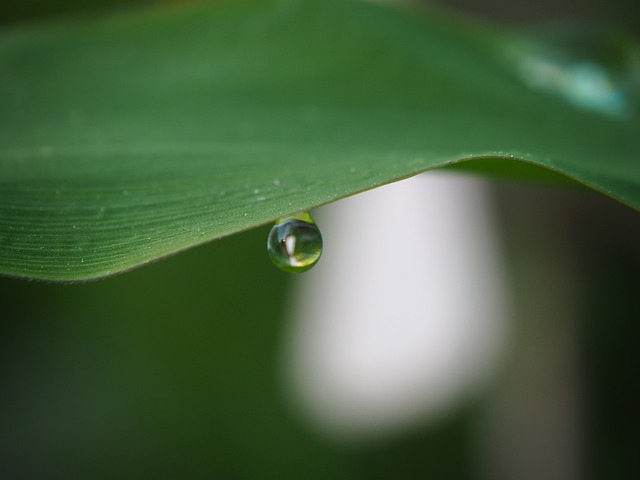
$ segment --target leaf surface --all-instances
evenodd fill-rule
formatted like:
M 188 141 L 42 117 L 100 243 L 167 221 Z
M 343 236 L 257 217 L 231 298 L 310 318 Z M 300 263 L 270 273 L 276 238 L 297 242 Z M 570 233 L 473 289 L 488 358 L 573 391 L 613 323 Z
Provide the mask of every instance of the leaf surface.
M 273 221 L 283 215 L 310 208 L 420 172 L 466 160 L 484 159 L 492 172 L 520 160 L 570 177 L 640 210 L 640 123 L 637 116 L 637 57 L 625 58 L 617 72 L 580 59 L 573 62 L 547 47 L 536 47 L 523 37 L 493 32 L 439 16 L 356 1 L 251 0 L 182 7 L 166 7 L 82 22 L 59 22 L 9 28 L 0 34 L 0 274 L 59 281 L 92 279 L 123 271 L 189 247 Z M 585 65 L 595 72 L 583 93 L 574 69 Z

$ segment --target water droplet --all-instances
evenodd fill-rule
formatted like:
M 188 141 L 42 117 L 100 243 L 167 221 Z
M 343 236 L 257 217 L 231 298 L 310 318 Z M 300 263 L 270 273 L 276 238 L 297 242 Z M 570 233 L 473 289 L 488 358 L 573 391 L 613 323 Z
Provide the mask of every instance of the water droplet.
M 321 255 L 323 245 L 321 232 L 313 221 L 307 211 L 296 214 L 279 219 L 272 228 L 269 235 L 267 245 L 268 252 L 274 264 L 282 270 L 291 273 L 299 273 L 308 270 L 315 265 Z

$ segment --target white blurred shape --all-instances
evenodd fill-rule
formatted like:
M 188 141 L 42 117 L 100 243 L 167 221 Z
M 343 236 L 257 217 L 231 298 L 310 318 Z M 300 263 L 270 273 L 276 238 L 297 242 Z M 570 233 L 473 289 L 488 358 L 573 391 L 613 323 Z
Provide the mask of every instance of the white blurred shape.
M 286 376 L 291 394 L 305 414 L 324 433 L 343 439 L 356 440 L 391 433 L 441 412 L 489 377 L 505 345 L 505 291 L 485 186 L 481 180 L 438 173 L 428 173 L 349 198 L 322 208 L 316 215 L 324 236 L 324 256 L 314 270 L 299 278 L 292 314 L 293 324 L 287 347 Z

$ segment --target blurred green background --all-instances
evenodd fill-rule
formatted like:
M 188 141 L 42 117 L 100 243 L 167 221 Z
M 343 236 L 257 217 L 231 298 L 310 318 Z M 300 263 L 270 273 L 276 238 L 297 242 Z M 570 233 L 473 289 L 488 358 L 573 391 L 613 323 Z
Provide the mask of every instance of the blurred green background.
M 281 374 L 291 287 L 298 279 L 279 272 L 270 263 L 264 247 L 268 230 L 263 228 L 237 235 L 113 278 L 81 285 L 54 285 L 0 278 L 2 344 L 0 359 L 0 479 L 94 478 L 361 479 L 567 478 L 624 479 L 640 477 L 637 459 L 640 397 L 636 389 L 640 308 L 640 218 L 637 213 L 591 193 L 495 182 L 492 186 L 514 294 L 516 337 L 511 352 L 494 385 L 456 405 L 446 415 L 374 442 L 347 444 L 333 442 L 314 431 L 300 417 L 286 395 Z M 449 8 L 505 22 L 544 21 L 558 18 L 618 22 L 637 30 L 637 2 L 529 3 L 492 0 L 480 3 L 453 0 L 442 3 Z M 576 394 L 571 403 L 549 410 L 570 413 L 578 425 L 576 469 L 564 473 L 543 463 L 550 460 L 536 451 L 554 431 L 544 429 L 545 419 L 531 417 L 547 399 L 566 387 Z M 2 2 L 0 18 L 4 24 L 45 16 L 125 7 L 126 1 L 44 1 Z M 555 355 L 566 351 L 575 370 L 564 380 L 553 373 Z M 486 426 L 496 415 L 513 430 L 503 438 Z M 504 438 L 516 438 L 511 448 L 504 448 Z M 531 424 L 543 425 L 532 435 Z M 557 316 L 569 319 L 559 325 Z

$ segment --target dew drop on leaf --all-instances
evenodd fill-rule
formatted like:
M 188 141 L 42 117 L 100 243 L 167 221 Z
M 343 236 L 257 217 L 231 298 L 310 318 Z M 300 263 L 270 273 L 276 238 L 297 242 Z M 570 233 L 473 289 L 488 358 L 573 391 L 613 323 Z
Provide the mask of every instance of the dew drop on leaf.
M 269 233 L 267 245 L 268 252 L 274 264 L 283 271 L 294 273 L 303 272 L 313 267 L 321 256 L 323 244 L 321 232 L 310 216 L 308 212 L 301 212 L 278 220 Z

